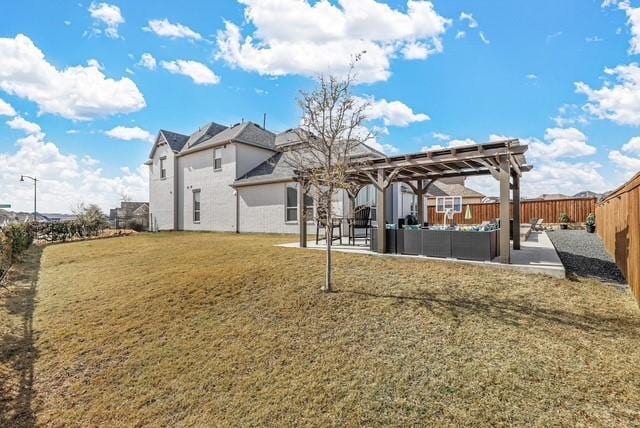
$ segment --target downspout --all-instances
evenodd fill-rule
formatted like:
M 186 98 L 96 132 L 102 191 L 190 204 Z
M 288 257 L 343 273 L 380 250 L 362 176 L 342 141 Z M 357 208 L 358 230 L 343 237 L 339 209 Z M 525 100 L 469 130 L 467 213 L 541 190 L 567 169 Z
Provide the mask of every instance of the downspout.
M 240 229 L 239 224 L 240 226 L 240 220 L 239 201 L 239 191 L 236 187 L 234 190 L 236 198 L 236 233 L 240 233 Z
M 173 206 L 174 210 L 174 228 L 173 226 L 174 231 L 177 231 L 179 226 L 178 215 L 179 194 L 178 193 L 180 188 L 179 183 L 178 159 L 174 153 L 174 155 L 174 162 L 173 181 L 174 187 L 173 191 L 174 195 L 174 202 Z

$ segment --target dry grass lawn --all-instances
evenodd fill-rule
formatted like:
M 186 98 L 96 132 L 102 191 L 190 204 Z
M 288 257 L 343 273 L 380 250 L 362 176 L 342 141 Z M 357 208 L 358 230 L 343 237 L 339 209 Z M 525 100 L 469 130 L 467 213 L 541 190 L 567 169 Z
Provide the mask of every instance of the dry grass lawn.
M 319 291 L 323 278 L 323 252 L 273 247 L 275 243 L 291 241 L 291 237 L 214 234 L 163 233 L 51 246 L 44 250 L 36 289 L 33 276 L 23 275 L 10 292 L 0 290 L 0 324 L 4 323 L 0 367 L 2 376 L 18 379 L 0 381 L 2 423 L 79 426 L 314 426 L 499 425 L 544 426 L 552 425 L 623 426 L 640 422 L 640 311 L 630 295 L 591 280 L 571 281 L 457 264 L 342 254 L 335 254 L 336 293 L 325 295 Z M 38 262 L 39 252 L 31 250 L 27 264 Z M 35 311 L 30 312 L 35 292 Z

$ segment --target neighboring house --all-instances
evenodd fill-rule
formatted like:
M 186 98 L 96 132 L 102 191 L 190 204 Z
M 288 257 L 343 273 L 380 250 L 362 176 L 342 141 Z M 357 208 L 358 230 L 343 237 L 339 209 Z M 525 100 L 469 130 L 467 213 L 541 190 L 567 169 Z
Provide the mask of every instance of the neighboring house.
M 123 201 L 119 208 L 110 209 L 109 216 L 109 221 L 112 228 L 119 229 L 149 230 L 149 203 L 145 202 L 135 202 Z
M 164 130 L 160 131 L 146 163 L 149 167 L 150 192 L 149 213 L 150 230 L 192 230 L 275 233 L 299 233 L 298 189 L 292 166 L 285 160 L 284 151 L 305 149 L 293 129 L 276 134 L 248 121 L 228 127 L 212 122 L 190 135 L 184 135 Z M 388 188 L 390 200 L 387 216 L 394 222 L 410 213 L 405 209 L 399 182 Z M 361 189 L 355 204 L 372 206 L 372 218 L 375 219 L 376 193 L 372 185 Z M 333 203 L 337 216 L 348 215 L 350 205 L 346 192 L 339 191 Z M 353 155 L 353 159 L 378 158 L 385 155 L 363 144 Z M 462 181 L 434 185 L 443 196 L 463 190 Z M 316 212 L 313 198 L 307 200 L 308 218 L 313 218 Z M 315 232 L 315 222 L 309 221 L 307 230 Z
M 464 185 L 465 181 L 465 177 L 457 177 L 448 179 L 436 181 L 430 185 L 426 193 L 425 202 L 426 207 L 440 207 L 440 211 L 444 207 L 452 206 L 461 208 L 468 204 L 473 204 L 482 203 L 486 196 Z M 417 201 L 416 196 L 408 185 L 401 185 L 400 198 L 400 205 L 403 209 L 397 214 L 401 218 L 409 214 L 416 214 L 417 210 Z

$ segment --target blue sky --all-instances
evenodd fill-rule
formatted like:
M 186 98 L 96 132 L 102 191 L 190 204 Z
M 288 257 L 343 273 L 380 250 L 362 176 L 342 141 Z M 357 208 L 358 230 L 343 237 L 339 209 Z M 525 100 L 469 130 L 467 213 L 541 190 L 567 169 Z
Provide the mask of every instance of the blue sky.
M 31 210 L 32 188 L 17 181 L 21 173 L 41 176 L 41 211 L 67 212 L 80 201 L 95 202 L 106 208 L 126 194 L 136 199 L 147 199 L 145 166 L 152 139 L 160 128 L 188 134 L 210 120 L 229 125 L 246 119 L 260 123 L 267 112 L 267 128 L 277 132 L 296 125 L 299 116 L 295 101 L 298 91 L 313 86 L 312 75 L 322 72 L 342 73 L 352 54 L 366 48 L 354 93 L 372 102 L 370 126 L 378 131 L 376 145 L 389 153 L 417 152 L 430 147 L 483 142 L 502 136 L 517 137 L 530 144 L 529 159 L 535 170 L 523 178 L 523 191 L 527 196 L 556 192 L 572 194 L 585 189 L 603 191 L 617 186 L 640 168 L 640 101 L 640 68 L 636 64 L 640 50 L 640 3 L 628 0 L 454 1 L 405 1 L 345 0 L 317 2 L 312 0 L 242 1 L 125 2 L 27 1 L 1 3 L 0 14 L 6 18 L 0 31 L 0 101 L 0 188 L 0 202 L 12 203 L 16 209 Z M 469 184 L 488 194 L 497 192 L 492 178 L 480 178 Z

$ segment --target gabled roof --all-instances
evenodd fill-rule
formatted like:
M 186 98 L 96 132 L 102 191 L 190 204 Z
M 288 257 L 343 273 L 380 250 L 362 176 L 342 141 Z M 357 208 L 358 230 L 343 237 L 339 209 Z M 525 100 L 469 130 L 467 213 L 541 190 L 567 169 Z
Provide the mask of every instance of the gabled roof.
M 450 196 L 461 196 L 467 198 L 474 197 L 479 198 L 483 198 L 486 196 L 480 193 L 461 184 L 449 184 L 438 181 L 434 181 L 429 187 L 427 191 L 427 197 Z
M 243 186 L 267 182 L 290 181 L 294 176 L 294 167 L 284 160 L 284 155 L 282 152 L 278 152 L 239 178 L 234 182 L 234 186 Z
M 210 122 L 193 133 L 188 139 L 186 143 L 186 147 L 189 148 L 201 143 L 222 132 L 228 128 L 223 125 L 214 122 Z
M 184 147 L 181 154 L 216 146 L 232 142 L 237 142 L 271 150 L 275 150 L 275 134 L 251 122 L 244 122 L 225 129 L 210 137 L 201 139 L 195 146 L 189 147 Z
M 309 134 L 299 128 L 292 128 L 277 134 L 275 138 L 275 146 L 278 150 L 297 145 L 301 145 L 304 143 L 300 139 L 299 135 Z M 373 157 L 384 157 L 385 155 L 365 143 L 361 143 L 352 149 L 352 158 L 359 158 L 368 156 Z
M 161 138 L 166 141 L 169 146 L 174 153 L 179 152 L 183 147 L 187 141 L 189 137 L 185 135 L 161 129 L 158 134 L 158 135 L 149 155 L 149 158 L 153 158 L 156 149 Z
M 278 152 L 239 178 L 234 182 L 234 186 L 243 186 L 268 182 L 291 181 L 295 177 L 294 166 L 287 162 L 282 152 Z M 362 144 L 353 150 L 353 158 L 360 158 L 368 156 L 375 158 L 379 156 L 378 152 L 372 149 L 368 146 Z M 290 145 L 299 144 L 299 142 L 290 143 Z M 282 143 L 278 149 L 283 147 Z M 288 133 L 291 131 L 284 131 Z
M 164 137 L 171 149 L 175 152 L 179 152 L 187 141 L 188 137 L 184 135 L 169 131 L 165 130 L 161 130 L 160 132 Z

